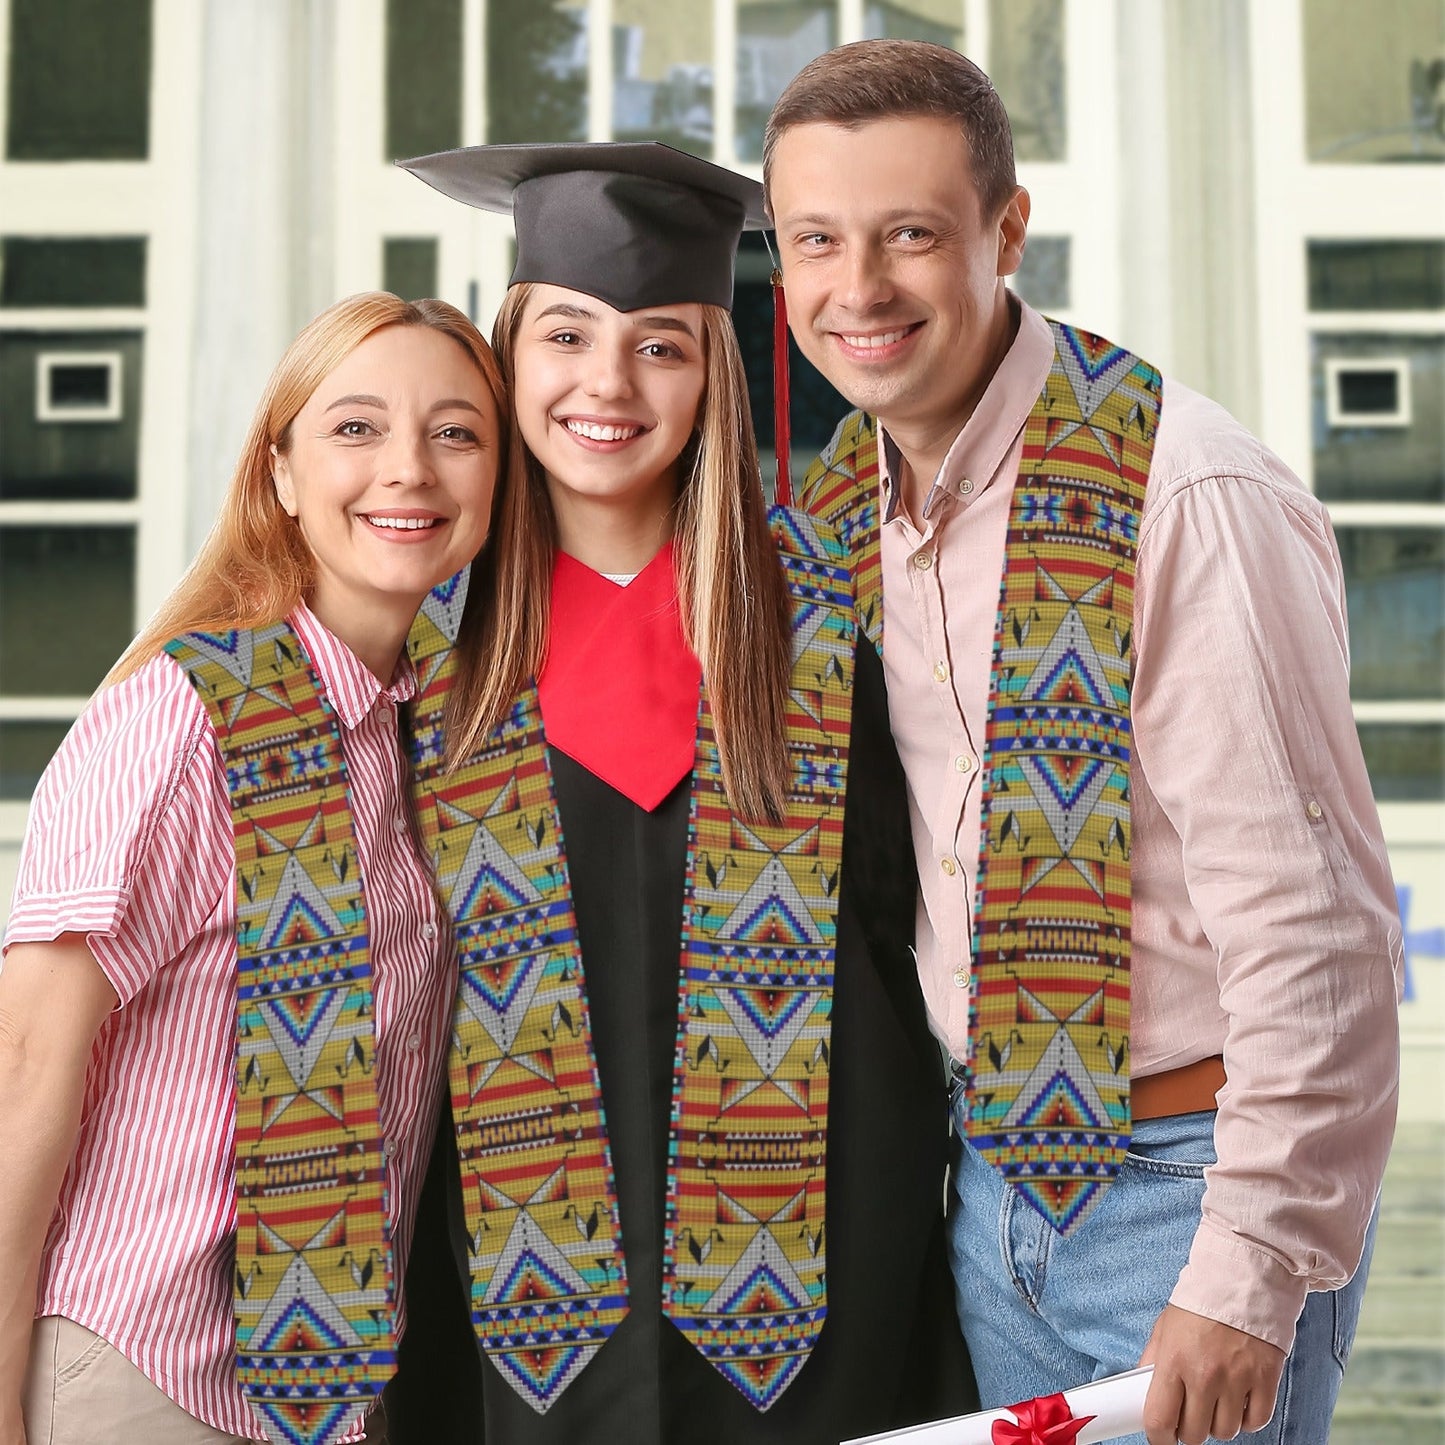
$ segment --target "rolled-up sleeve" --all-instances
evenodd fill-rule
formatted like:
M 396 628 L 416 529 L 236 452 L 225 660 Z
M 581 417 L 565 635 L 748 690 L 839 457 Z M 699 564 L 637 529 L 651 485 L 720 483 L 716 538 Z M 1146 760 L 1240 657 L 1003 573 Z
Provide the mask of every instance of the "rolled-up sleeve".
M 123 1006 L 204 927 L 234 875 L 234 845 L 219 753 L 202 704 L 185 676 L 170 658 L 162 655 L 119 684 L 102 690 L 72 728 L 44 773 L 33 798 L 3 945 L 50 941 L 65 933 L 83 933 Z
M 1345 604 L 1338 551 L 1323 509 L 1266 456 L 1258 474 L 1183 478 L 1149 515 L 1140 543 L 1138 624 L 1133 713 L 1138 766 L 1179 838 L 1188 897 L 1216 956 L 1227 1079 L 1214 1131 L 1219 1162 L 1207 1171 L 1202 1220 L 1171 1302 L 1289 1349 L 1307 1289 L 1339 1287 L 1356 1268 L 1394 1129 L 1399 1069 L 1397 1002 L 1402 963 L 1401 936 L 1386 851 L 1350 708 Z

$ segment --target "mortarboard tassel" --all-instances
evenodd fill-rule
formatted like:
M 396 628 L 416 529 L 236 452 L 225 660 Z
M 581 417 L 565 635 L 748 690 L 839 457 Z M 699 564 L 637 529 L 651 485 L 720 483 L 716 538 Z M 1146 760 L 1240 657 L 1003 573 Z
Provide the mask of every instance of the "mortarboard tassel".
M 776 505 L 791 506 L 793 501 L 790 468 L 790 387 L 788 347 L 789 343 L 786 304 L 781 270 L 775 268 L 771 274 L 774 317 L 773 347 L 776 477 L 774 500 Z

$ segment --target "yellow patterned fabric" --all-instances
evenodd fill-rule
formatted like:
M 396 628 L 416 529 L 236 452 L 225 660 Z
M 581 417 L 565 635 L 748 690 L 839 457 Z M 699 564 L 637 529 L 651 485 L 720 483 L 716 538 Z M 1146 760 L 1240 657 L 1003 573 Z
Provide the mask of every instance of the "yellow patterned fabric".
M 1116 1174 L 1130 1135 L 1128 1055 L 1130 930 L 1129 695 L 1132 667 L 1134 557 L 1162 390 L 1158 372 L 1123 349 L 1072 327 L 1052 322 L 1056 359 L 1025 425 L 1023 457 L 1011 505 L 990 685 L 983 774 L 983 823 L 975 909 L 970 1032 L 968 1135 L 974 1144 L 1056 1229 L 1066 1234 L 1081 1224 Z M 801 504 L 848 530 L 855 573 L 871 577 L 879 566 L 876 424 L 854 412 L 806 476 Z M 881 593 L 877 618 L 869 617 L 870 635 L 882 636 Z
M 394 1287 L 377 1098 L 369 938 L 340 731 L 299 639 L 284 622 L 253 631 L 189 635 L 167 644 L 204 701 L 220 747 L 231 801 L 237 868 L 236 1259 L 234 1285 L 239 1383 L 273 1438 L 308 1445 L 333 1440 L 395 1372 Z
M 679 987 L 679 1036 L 667 1200 L 663 1307 L 700 1351 L 761 1410 L 771 1406 L 802 1366 L 826 1317 L 825 1238 L 828 1049 L 853 657 L 853 598 L 847 566 L 827 527 L 777 508 L 772 519 L 793 599 L 795 660 L 789 724 L 794 784 L 785 821 L 762 827 L 734 816 L 724 796 L 710 712 L 704 698 L 692 790 Z M 473 1325 L 484 1350 L 523 1399 L 545 1411 L 595 1354 L 629 1307 L 626 1269 L 563 839 L 535 689 L 529 689 L 483 749 L 453 774 L 444 772 L 441 726 L 460 604 L 454 590 L 428 600 L 410 646 L 424 683 L 413 730 L 419 815 L 457 931 L 461 967 L 452 1086 L 471 1259 Z

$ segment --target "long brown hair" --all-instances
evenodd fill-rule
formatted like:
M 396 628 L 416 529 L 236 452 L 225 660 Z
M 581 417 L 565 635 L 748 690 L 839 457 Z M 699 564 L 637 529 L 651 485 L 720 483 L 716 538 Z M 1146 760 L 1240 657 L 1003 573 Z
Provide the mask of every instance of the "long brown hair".
M 190 567 L 106 678 L 104 686 L 121 680 L 161 652 L 169 639 L 190 631 L 218 631 L 259 626 L 285 617 L 308 592 L 315 578 L 314 559 L 297 523 L 279 504 L 273 483 L 272 446 L 282 455 L 290 451 L 292 423 L 316 389 L 343 360 L 373 333 L 387 326 L 423 326 L 453 338 L 474 362 L 497 406 L 506 445 L 508 409 L 500 369 L 488 343 L 466 316 L 448 303 L 433 298 L 407 302 L 387 292 L 367 292 L 343 299 L 322 312 L 299 333 L 278 362 L 262 394 L 216 523 Z
M 684 634 L 702 664 L 728 798 L 739 814 L 756 819 L 781 817 L 789 786 L 786 711 L 791 665 L 789 607 L 784 580 L 767 522 L 742 361 L 729 315 L 721 307 L 702 306 L 702 335 L 706 374 L 697 441 L 682 454 L 674 553 Z M 476 750 L 545 664 L 557 530 L 543 471 L 528 450 L 512 417 L 508 463 L 499 486 L 492 535 L 475 569 L 457 643 L 458 672 L 447 707 L 448 754 L 457 761 Z M 493 327 L 493 344 L 509 386 L 513 378 L 516 340 L 532 286 L 523 282 L 510 288 Z

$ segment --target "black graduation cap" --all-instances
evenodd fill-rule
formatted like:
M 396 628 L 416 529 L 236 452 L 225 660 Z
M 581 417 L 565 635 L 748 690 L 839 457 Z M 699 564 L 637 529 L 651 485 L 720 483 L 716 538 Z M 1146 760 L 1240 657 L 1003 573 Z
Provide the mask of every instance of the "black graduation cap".
M 518 256 L 510 282 L 546 282 L 587 293 L 622 311 L 693 301 L 731 307 L 735 253 L 742 230 L 768 228 L 760 183 L 660 142 L 608 143 L 493 144 L 451 150 L 397 162 L 444 194 L 484 210 L 513 214 Z

